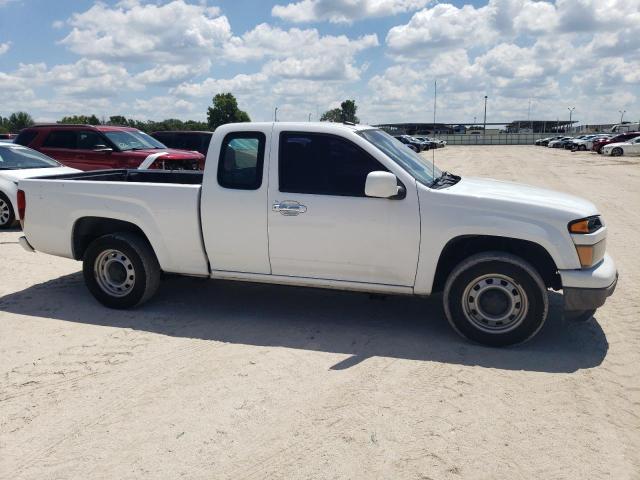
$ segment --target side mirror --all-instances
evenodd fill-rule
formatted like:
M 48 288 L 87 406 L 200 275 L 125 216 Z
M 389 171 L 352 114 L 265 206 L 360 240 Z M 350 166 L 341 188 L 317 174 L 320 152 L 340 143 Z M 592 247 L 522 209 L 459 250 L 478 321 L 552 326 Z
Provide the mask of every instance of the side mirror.
M 382 198 L 390 198 L 399 194 L 399 188 L 397 182 L 397 178 L 393 173 L 381 171 L 375 171 L 369 173 L 367 176 L 365 186 L 365 195 L 369 197 Z
M 104 145 L 100 144 L 95 146 L 94 149 L 95 152 L 106 152 L 108 153 L 113 152 L 113 149 Z

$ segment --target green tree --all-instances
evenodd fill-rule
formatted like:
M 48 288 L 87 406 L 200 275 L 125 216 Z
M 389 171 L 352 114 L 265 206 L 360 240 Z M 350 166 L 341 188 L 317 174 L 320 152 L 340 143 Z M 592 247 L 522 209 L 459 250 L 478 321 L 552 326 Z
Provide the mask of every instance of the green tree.
M 24 112 L 15 112 L 10 115 L 8 121 L 8 129 L 12 132 L 17 132 L 27 127 L 31 126 L 35 123 L 33 119 L 28 113 Z
M 219 126 L 229 123 L 242 122 L 251 122 L 250 118 L 248 114 L 238 108 L 237 100 L 232 93 L 222 93 L 220 94 L 216 94 L 213 99 L 213 106 L 208 108 L 207 116 L 209 129 L 214 130 Z
M 356 114 L 358 108 L 354 100 L 346 100 L 341 103 L 341 107 L 332 109 L 325 112 L 321 115 L 320 121 L 339 122 L 346 122 L 359 123 L 359 120 Z
M 334 108 L 323 113 L 321 117 L 320 116 L 320 121 L 337 122 L 341 122 L 343 121 L 342 114 L 343 116 L 342 109 L 340 108 Z
M 99 125 L 100 121 L 95 114 L 89 115 L 91 116 L 81 115 L 65 116 L 60 120 L 56 123 L 65 124 L 78 124 Z

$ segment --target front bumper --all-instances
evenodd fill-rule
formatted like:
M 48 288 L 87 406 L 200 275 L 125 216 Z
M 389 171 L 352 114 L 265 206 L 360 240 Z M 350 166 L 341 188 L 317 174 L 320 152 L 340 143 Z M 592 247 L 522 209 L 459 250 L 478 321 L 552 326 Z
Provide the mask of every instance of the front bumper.
M 569 311 L 584 310 L 591 310 L 596 309 L 603 305 L 608 297 L 612 295 L 616 287 L 618 278 L 618 273 L 614 261 L 609 255 L 605 254 L 603 260 L 593 267 L 589 269 L 579 270 L 562 270 L 559 272 L 561 277 L 563 286 L 564 308 Z

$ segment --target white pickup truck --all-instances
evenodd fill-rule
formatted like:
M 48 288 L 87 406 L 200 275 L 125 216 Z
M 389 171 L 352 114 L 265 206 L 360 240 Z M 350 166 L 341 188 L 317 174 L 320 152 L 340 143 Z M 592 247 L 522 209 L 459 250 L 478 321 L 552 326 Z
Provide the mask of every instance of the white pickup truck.
M 131 170 L 96 171 L 20 181 L 18 202 L 25 236 L 20 239 L 24 248 L 83 261 L 84 277 L 89 290 L 104 306 L 129 309 L 151 298 L 158 286 L 162 272 L 223 279 L 420 296 L 442 292 L 446 317 L 457 332 L 471 340 L 495 346 L 519 343 L 531 338 L 542 328 L 548 313 L 548 289 L 563 290 L 565 309 L 571 317 L 589 318 L 614 290 L 618 275 L 613 261 L 605 252 L 607 229 L 592 203 L 570 195 L 514 183 L 457 176 L 434 168 L 431 163 L 382 131 L 373 127 L 330 123 L 235 123 L 218 128 L 212 137 L 204 172 L 175 172 Z

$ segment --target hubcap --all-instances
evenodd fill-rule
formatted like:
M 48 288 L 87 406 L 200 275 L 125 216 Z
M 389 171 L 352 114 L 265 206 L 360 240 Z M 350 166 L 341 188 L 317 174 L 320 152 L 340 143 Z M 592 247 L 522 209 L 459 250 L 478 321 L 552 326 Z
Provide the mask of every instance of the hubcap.
M 497 274 L 489 274 L 477 278 L 470 282 L 465 289 L 462 301 L 463 311 L 467 320 L 480 330 L 490 333 L 504 333 L 514 329 L 522 322 L 528 311 L 528 301 L 524 289 L 511 278 L 505 275 Z
M 0 199 L 0 225 L 5 225 L 8 223 L 10 216 L 10 208 L 8 204 L 2 199 Z
M 94 275 L 97 282 L 101 289 L 106 293 L 112 296 L 121 297 L 125 296 L 131 292 L 135 284 L 135 270 L 133 264 L 127 256 L 118 250 L 110 249 L 102 252 L 96 259 L 94 265 Z

